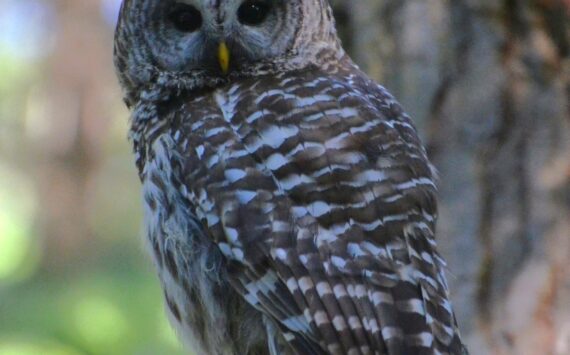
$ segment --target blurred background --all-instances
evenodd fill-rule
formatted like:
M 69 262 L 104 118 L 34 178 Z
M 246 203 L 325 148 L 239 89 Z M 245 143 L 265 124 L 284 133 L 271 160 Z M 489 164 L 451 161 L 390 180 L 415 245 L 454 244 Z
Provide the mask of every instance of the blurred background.
M 114 76 L 112 58 L 113 31 L 120 0 L 0 0 L 0 355 L 143 354 L 182 354 L 180 347 L 164 316 L 161 294 L 150 260 L 144 253 L 141 235 L 141 208 L 138 179 L 127 139 L 128 113 L 123 106 L 119 89 Z
M 440 203 L 439 246 L 449 263 L 449 280 L 461 329 L 473 354 L 570 354 L 570 0 L 339 0 L 333 2 L 345 46 L 363 68 L 396 95 L 414 118 L 440 175 Z M 127 138 L 128 118 L 112 68 L 112 35 L 120 0 L 0 0 L 0 355 L 57 354 L 183 354 L 165 319 L 158 281 L 142 246 L 140 188 Z

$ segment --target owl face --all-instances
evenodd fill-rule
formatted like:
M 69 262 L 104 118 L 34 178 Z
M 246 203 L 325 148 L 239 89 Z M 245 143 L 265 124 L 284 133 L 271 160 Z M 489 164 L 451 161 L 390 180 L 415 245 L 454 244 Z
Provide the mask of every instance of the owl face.
M 300 10 L 296 0 L 131 0 L 131 9 L 136 9 L 139 16 L 129 20 L 136 23 L 139 33 L 148 49 L 149 59 L 162 69 L 169 71 L 186 72 L 197 70 L 205 70 L 213 74 L 226 74 L 230 71 L 239 69 L 260 61 L 266 61 L 283 54 L 292 48 L 299 21 Z
M 327 0 L 124 0 L 115 36 L 114 58 L 118 76 L 124 91 L 125 101 L 130 107 L 141 99 L 144 92 L 150 90 L 181 91 L 216 87 L 241 78 L 277 74 L 305 68 L 310 65 L 323 68 L 335 56 L 337 61 L 345 55 L 337 38 L 331 9 Z M 145 93 L 145 101 L 150 98 Z

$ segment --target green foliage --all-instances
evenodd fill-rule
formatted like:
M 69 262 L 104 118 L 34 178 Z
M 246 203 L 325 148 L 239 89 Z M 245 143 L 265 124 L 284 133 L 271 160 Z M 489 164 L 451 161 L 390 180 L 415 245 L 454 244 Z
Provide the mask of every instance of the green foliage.
M 103 156 L 99 166 L 91 177 L 93 202 L 89 209 L 90 230 L 94 233 L 84 255 L 68 264 L 52 269 L 43 265 L 47 244 L 55 241 L 44 239 L 40 221 L 46 209 L 41 207 L 38 184 L 42 181 L 36 170 L 41 163 L 36 153 L 42 150 L 41 143 L 34 135 L 35 125 L 50 124 L 41 113 L 43 95 L 36 95 L 34 90 L 42 84 L 41 64 L 19 60 L 0 50 L 0 190 L 0 355 L 18 355 L 135 354 L 140 355 L 184 353 L 166 319 L 159 283 L 149 259 L 144 255 L 140 233 L 141 225 L 140 190 L 126 137 L 127 113 L 119 111 L 103 147 Z M 117 108 L 121 102 L 117 96 Z M 39 114 L 33 112 L 39 106 Z
M 91 271 L 83 270 L 74 274 L 62 275 L 41 275 L 26 283 L 0 292 L 3 301 L 0 316 L 0 355 L 9 354 L 16 349 L 21 349 L 17 354 L 33 354 L 146 354 L 155 353 L 172 354 L 181 353 L 178 343 L 164 318 L 164 313 L 156 280 L 147 273 L 148 269 L 144 268 L 142 272 L 131 270 L 114 271 L 101 267 Z M 43 350 L 38 353 L 35 349 Z
M 149 259 L 144 254 L 140 234 L 141 216 L 139 188 L 127 144 L 122 134 L 109 138 L 109 155 L 105 158 L 98 175 L 94 177 L 95 200 L 90 214 L 94 239 L 86 255 L 73 263 L 54 270 L 44 268 L 41 264 L 45 243 L 41 243 L 41 230 L 35 227 L 39 211 L 34 180 L 22 173 L 23 168 L 13 164 L 6 163 L 0 155 L 0 355 L 46 354 L 51 355 L 94 354 L 181 354 L 180 345 L 166 319 L 158 280 Z

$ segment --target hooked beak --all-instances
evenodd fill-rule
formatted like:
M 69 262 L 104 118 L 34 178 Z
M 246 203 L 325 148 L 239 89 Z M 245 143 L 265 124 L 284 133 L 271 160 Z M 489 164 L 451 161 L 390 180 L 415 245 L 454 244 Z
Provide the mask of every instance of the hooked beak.
M 227 74 L 229 70 L 230 62 L 230 52 L 225 42 L 221 42 L 219 45 L 218 50 L 218 59 L 220 67 L 223 73 L 223 74 Z

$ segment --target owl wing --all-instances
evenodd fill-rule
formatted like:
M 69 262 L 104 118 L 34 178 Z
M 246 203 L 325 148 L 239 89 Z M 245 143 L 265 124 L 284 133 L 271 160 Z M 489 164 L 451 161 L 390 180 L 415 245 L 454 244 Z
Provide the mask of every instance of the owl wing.
M 227 94 L 217 94 L 213 99 L 222 110 L 221 114 L 197 113 L 205 103 L 194 103 L 193 116 L 203 118 L 193 122 L 187 133 L 191 148 L 186 151 L 183 173 L 194 210 L 225 257 L 234 288 L 251 304 L 276 323 L 284 337 L 298 353 L 315 354 L 326 352 L 333 354 L 431 354 L 438 353 L 461 354 L 463 350 L 449 299 L 443 271 L 444 263 L 435 250 L 434 231 L 436 214 L 435 189 L 431 168 L 413 126 L 398 104 L 383 90 L 362 76 L 352 75 L 338 80 L 314 75 L 313 81 L 308 76 L 282 79 L 269 85 L 280 90 L 263 90 L 257 81 L 234 86 Z
M 178 152 L 172 161 L 179 162 L 175 167 L 182 193 L 190 202 L 191 212 L 201 223 L 204 233 L 208 234 L 225 257 L 227 270 L 232 286 L 246 301 L 265 315 L 268 322 L 272 322 L 267 329 L 278 329 L 279 335 L 270 341 L 285 342 L 299 354 L 324 354 L 322 342 L 303 314 L 304 301 L 291 293 L 276 262 L 271 256 L 274 241 L 290 239 L 294 228 L 286 206 L 288 200 L 286 196 L 276 194 L 278 187 L 271 171 L 261 166 L 251 148 L 244 141 L 242 129 L 232 122 L 228 113 L 212 112 L 211 107 L 232 106 L 231 98 L 227 97 L 208 102 L 203 99 L 194 100 L 187 104 L 171 118 L 173 127 L 179 127 L 179 133 L 172 134 L 180 144 L 178 148 L 172 147 L 171 152 Z

